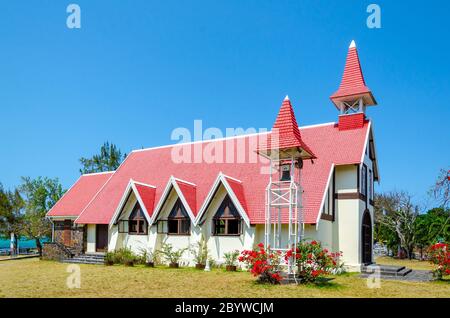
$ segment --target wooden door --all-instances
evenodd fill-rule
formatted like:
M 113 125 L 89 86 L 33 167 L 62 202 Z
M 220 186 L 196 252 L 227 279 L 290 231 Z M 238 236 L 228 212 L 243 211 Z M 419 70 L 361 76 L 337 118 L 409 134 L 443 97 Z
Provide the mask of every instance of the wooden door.
M 102 224 L 97 224 L 96 227 L 96 251 L 99 252 L 104 252 L 107 250 L 108 244 L 108 225 Z
M 64 220 L 63 240 L 63 244 L 66 246 L 71 246 L 72 244 L 71 231 L 72 233 L 72 221 L 70 220 Z
M 362 261 L 364 264 L 368 264 L 372 263 L 372 224 L 370 215 L 369 211 L 366 211 L 363 216 L 362 229 Z

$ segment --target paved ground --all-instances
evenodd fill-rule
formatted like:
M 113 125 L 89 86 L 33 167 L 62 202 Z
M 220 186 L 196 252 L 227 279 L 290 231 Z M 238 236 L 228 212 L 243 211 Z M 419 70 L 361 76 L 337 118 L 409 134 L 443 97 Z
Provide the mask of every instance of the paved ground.
M 395 276 L 381 275 L 381 279 L 390 280 L 410 281 L 413 282 L 428 282 L 434 279 L 431 271 L 423 270 L 412 270 L 412 272 L 411 272 L 405 276 Z M 366 278 L 370 275 L 367 274 L 361 274 L 360 277 L 365 278 Z

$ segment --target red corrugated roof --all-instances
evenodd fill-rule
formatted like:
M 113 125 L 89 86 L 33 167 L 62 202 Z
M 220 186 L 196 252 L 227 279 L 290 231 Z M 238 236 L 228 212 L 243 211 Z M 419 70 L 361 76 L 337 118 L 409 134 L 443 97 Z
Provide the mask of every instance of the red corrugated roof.
M 186 201 L 194 216 L 195 218 L 196 216 L 198 211 L 197 210 L 197 199 L 196 186 L 190 182 L 186 182 L 177 178 L 174 179 L 176 180 L 174 180 L 180 189 Z
M 69 190 L 64 195 L 50 210 L 47 214 L 47 216 L 70 216 L 77 217 L 95 195 L 111 176 L 114 172 L 108 172 L 106 173 L 86 174 L 81 176 Z
M 147 185 L 145 185 L 141 183 L 133 182 L 136 189 L 138 193 L 137 193 L 144 205 L 145 209 L 147 212 L 149 217 L 151 217 L 154 209 L 156 189 L 154 187 Z
M 287 149 L 299 147 L 309 153 L 311 158 L 315 158 L 314 154 L 312 151 L 302 139 L 292 105 L 287 95 L 281 106 L 275 122 L 272 131 L 276 132 L 276 136 L 268 136 L 267 141 L 263 141 L 258 151 L 281 149 Z
M 349 48 L 342 78 L 341 83 L 338 90 L 330 97 L 332 100 L 348 96 L 359 95 L 370 95 L 370 99 L 374 99 L 370 90 L 366 85 L 362 71 L 358 54 L 356 47 L 352 41 L 352 45 Z
M 258 144 L 258 139 L 265 134 L 249 135 L 229 139 L 190 144 L 161 147 L 136 151 L 131 153 L 95 198 L 78 218 L 77 223 L 84 224 L 108 224 L 116 209 L 123 193 L 130 179 L 138 180 L 156 186 L 155 201 L 159 201 L 171 175 L 196 184 L 195 192 L 192 185 L 183 187 L 183 193 L 196 215 L 220 172 L 242 181 L 242 190 L 234 183 L 236 194 L 241 196 L 240 201 L 245 200 L 247 214 L 253 224 L 264 224 L 265 206 L 265 190 L 269 179 L 267 174 L 262 174 L 262 168 L 267 168 L 267 162 L 254 154 Z M 369 123 L 365 123 L 362 128 L 340 131 L 335 123 L 318 126 L 300 128 L 302 139 L 313 149 L 317 157 L 313 162 L 305 160 L 302 175 L 304 193 L 303 197 L 304 211 L 304 219 L 306 223 L 315 223 L 317 218 L 332 164 L 339 165 L 360 163 L 364 149 L 364 145 Z M 194 150 L 204 151 L 205 147 L 210 148 L 213 142 L 216 149 L 223 149 L 223 162 L 203 163 L 194 163 Z M 225 157 L 237 159 L 238 155 L 227 156 L 227 146 L 232 145 L 235 151 L 245 152 L 245 163 L 226 163 Z M 174 153 L 179 155 L 180 151 L 190 151 L 192 163 L 178 163 L 173 158 Z
M 231 188 L 242 207 L 246 212 L 247 210 L 247 206 L 245 194 L 244 187 L 242 182 L 228 176 L 224 176 L 224 177 Z

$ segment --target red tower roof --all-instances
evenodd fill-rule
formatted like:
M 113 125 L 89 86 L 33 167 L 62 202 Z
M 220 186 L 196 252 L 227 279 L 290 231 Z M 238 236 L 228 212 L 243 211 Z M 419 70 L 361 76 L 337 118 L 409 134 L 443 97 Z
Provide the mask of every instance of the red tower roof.
M 339 101 L 347 101 L 361 97 L 363 98 L 366 106 L 371 105 L 377 105 L 370 89 L 366 85 L 362 71 L 355 42 L 352 41 L 349 48 L 341 83 L 339 89 L 330 98 L 337 107 Z
M 287 95 L 282 104 L 275 122 L 272 129 L 272 134 L 267 138 L 267 142 L 262 142 L 262 145 L 258 149 L 258 153 L 268 153 L 272 150 L 288 150 L 293 148 L 302 149 L 300 157 L 304 159 L 311 159 L 316 157 L 307 145 L 303 142 L 295 116 L 293 108 L 288 96 Z

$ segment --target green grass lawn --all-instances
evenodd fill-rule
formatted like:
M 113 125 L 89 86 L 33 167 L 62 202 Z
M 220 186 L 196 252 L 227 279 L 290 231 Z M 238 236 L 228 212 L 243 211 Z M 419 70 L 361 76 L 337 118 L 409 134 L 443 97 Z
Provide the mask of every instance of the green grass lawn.
M 404 266 L 414 270 L 432 270 L 433 266 L 427 261 L 412 260 L 404 259 L 398 259 L 390 257 L 379 257 L 374 261 L 378 264 L 383 265 L 387 265 Z
M 358 274 L 346 274 L 336 277 L 328 284 L 323 286 L 309 285 L 305 286 L 289 285 L 268 286 L 255 283 L 255 278 L 246 272 L 237 272 L 231 273 L 218 269 L 209 272 L 199 271 L 192 268 L 170 269 L 165 267 L 147 268 L 142 266 L 126 267 L 119 265 L 112 266 L 86 265 L 81 265 L 81 289 L 69 289 L 66 285 L 66 281 L 70 273 L 66 272 L 68 264 L 34 259 L 26 259 L 0 262 L 0 297 L 182 297 L 315 297 L 450 297 L 450 281 L 421 283 L 383 280 L 379 289 L 371 289 L 367 287 L 365 279 L 358 278 Z

